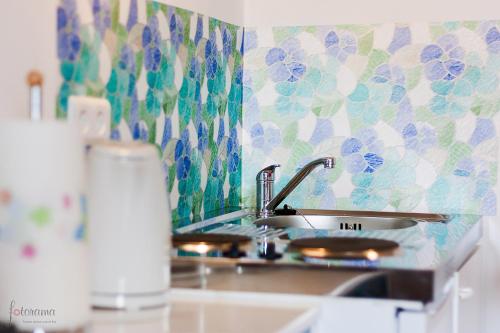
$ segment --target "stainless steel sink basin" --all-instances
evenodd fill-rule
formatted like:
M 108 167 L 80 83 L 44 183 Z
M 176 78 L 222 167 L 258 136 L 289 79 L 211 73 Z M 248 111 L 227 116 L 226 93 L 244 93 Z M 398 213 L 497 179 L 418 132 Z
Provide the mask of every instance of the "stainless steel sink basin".
M 407 228 L 415 226 L 419 222 L 444 222 L 448 218 L 444 215 L 436 214 L 404 213 L 380 212 L 346 211 L 306 210 L 300 210 L 301 215 L 278 215 L 259 219 L 254 222 L 258 226 L 264 225 L 276 228 L 285 228 L 290 227 L 312 229 L 347 230 L 360 230 L 364 231 L 373 230 L 400 229 Z

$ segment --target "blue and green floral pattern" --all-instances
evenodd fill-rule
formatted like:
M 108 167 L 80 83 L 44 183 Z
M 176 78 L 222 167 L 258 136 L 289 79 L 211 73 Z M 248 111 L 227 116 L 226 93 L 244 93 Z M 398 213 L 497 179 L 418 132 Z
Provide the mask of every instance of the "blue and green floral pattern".
M 163 155 L 164 168 L 176 226 L 180 226 L 214 211 L 241 204 L 241 164 L 242 64 L 242 28 L 185 10 L 150 1 L 144 6 L 142 1 L 94 0 L 88 1 L 88 12 L 92 12 L 92 19 L 83 24 L 85 9 L 76 7 L 76 0 L 61 0 L 57 13 L 58 41 L 58 53 L 63 81 L 58 95 L 58 117 L 66 117 L 68 97 L 73 94 L 83 94 L 108 98 L 112 111 L 112 139 L 130 138 L 156 144 Z
M 156 144 L 161 151 L 176 227 L 223 208 L 245 205 L 254 206 L 256 173 L 267 164 L 282 163 L 277 189 L 283 186 L 302 165 L 319 156 L 334 155 L 337 159 L 336 169 L 314 172 L 288 200 L 295 207 L 423 211 L 495 215 L 496 209 L 497 135 L 494 118 L 500 107 L 500 23 L 495 21 L 404 24 L 319 26 L 263 28 L 243 28 L 179 8 L 151 1 L 88 0 L 88 11 L 76 7 L 76 0 L 61 0 L 57 14 L 58 50 L 62 80 L 58 98 L 58 115 L 65 118 L 69 94 L 83 94 L 108 98 L 112 109 L 112 138 L 140 140 Z
M 243 144 L 243 201 L 252 206 L 255 194 L 254 177 L 259 169 L 271 163 L 282 163 L 281 177 L 277 188 L 282 187 L 300 166 L 317 157 L 331 155 L 337 158 L 337 169 L 316 171 L 287 201 L 295 207 L 419 211 L 432 211 L 448 213 L 478 213 L 493 216 L 496 212 L 497 132 L 493 118 L 500 108 L 500 41 L 499 22 L 449 22 L 440 24 L 358 25 L 289 27 L 245 29 L 244 61 L 243 134 L 250 139 Z

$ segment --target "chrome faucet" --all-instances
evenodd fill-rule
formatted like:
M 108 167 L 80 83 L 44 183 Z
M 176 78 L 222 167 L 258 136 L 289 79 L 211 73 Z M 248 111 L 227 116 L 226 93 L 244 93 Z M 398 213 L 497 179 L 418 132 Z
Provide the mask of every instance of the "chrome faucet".
M 266 217 L 274 215 L 274 211 L 278 206 L 316 167 L 322 165 L 326 169 L 332 169 L 335 165 L 335 157 L 324 157 L 313 161 L 304 166 L 274 198 L 273 196 L 274 172 L 276 167 L 280 165 L 271 165 L 260 171 L 257 175 L 257 209 L 256 213 L 258 217 Z
M 258 173 L 256 178 L 257 184 L 257 201 L 256 205 L 257 211 L 257 215 L 261 216 L 266 216 L 270 215 L 266 208 L 269 203 L 273 198 L 274 192 L 274 182 L 275 168 L 280 167 L 279 163 L 274 165 L 271 165 L 263 169 Z

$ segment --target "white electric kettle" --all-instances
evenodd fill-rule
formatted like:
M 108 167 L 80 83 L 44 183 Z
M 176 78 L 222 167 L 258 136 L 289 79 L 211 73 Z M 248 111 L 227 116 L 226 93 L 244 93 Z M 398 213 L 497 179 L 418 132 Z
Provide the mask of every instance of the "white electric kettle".
M 136 142 L 126 142 L 105 141 L 96 143 L 91 146 L 88 158 L 88 175 L 89 179 L 88 198 L 88 209 L 91 279 L 92 301 L 93 306 L 108 308 L 131 309 L 148 308 L 165 304 L 170 281 L 169 260 L 171 218 L 164 177 L 161 168 L 158 151 L 153 145 Z

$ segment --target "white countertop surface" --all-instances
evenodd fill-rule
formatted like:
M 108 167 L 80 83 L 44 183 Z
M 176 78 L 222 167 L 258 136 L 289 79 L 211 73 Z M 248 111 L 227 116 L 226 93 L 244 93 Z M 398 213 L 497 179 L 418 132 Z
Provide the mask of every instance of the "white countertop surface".
M 296 332 L 305 330 L 313 319 L 315 312 L 314 308 L 321 303 L 322 297 L 316 297 L 289 295 L 241 293 L 208 292 L 178 289 L 172 289 L 168 306 L 161 308 L 137 311 L 93 310 L 92 319 L 85 332 L 98 333 L 154 333 L 159 332 L 206 333 L 243 332 Z

